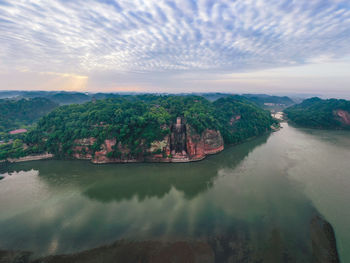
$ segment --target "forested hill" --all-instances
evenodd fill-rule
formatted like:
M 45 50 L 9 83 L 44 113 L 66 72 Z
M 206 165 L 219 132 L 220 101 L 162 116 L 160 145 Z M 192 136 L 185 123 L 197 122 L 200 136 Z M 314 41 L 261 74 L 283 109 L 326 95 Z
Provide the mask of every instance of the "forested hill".
M 329 129 L 350 129 L 350 101 L 341 99 L 331 99 L 323 100 L 319 98 L 315 97 L 303 101 L 302 103 L 292 106 L 284 110 L 287 115 L 288 119 L 297 124 L 302 126 L 314 128 Z
M 254 103 L 260 107 L 274 112 L 281 111 L 287 107 L 292 105 L 296 103 L 289 97 L 285 96 L 278 96 L 263 94 L 241 94 L 240 96 Z M 232 96 L 232 94 L 222 93 L 199 93 L 200 96 L 202 96 L 211 101 L 214 101 L 221 98 L 224 98 Z
M 21 128 L 19 127 L 31 124 L 58 106 L 59 105 L 47 99 L 43 98 L 34 98 L 30 99 L 13 100 L 9 99 L 0 99 L 0 132 L 6 132 L 12 129 Z
M 204 130 L 209 129 L 220 131 L 226 144 L 238 143 L 248 138 L 262 134 L 269 130 L 274 121 L 271 117 L 269 112 L 262 109 L 242 97 L 236 96 L 224 98 L 211 102 L 201 96 L 165 96 L 142 95 L 138 96 L 129 96 L 112 99 L 98 100 L 94 102 L 61 106 L 42 118 L 37 124 L 35 129 L 29 132 L 23 141 L 30 147 L 35 146 L 36 152 L 45 151 L 53 153 L 57 156 L 70 156 L 76 139 L 93 138 L 97 139 L 91 147 L 92 152 L 98 151 L 106 139 L 113 139 L 130 150 L 130 156 L 139 154 L 154 141 L 163 139 L 170 131 L 171 125 L 175 122 L 177 117 L 181 117 L 185 123 L 191 126 L 197 134 L 201 134 Z

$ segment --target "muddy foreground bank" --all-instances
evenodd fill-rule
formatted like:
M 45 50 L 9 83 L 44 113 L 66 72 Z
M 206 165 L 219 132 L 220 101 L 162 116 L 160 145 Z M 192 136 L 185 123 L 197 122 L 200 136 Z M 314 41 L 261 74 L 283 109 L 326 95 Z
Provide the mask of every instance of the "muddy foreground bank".
M 263 247 L 256 247 L 250 242 L 248 237 L 238 234 L 227 236 L 216 236 L 205 240 L 164 242 L 156 241 L 137 241 L 133 242 L 124 240 L 118 241 L 112 244 L 72 254 L 62 255 L 53 255 L 35 259 L 31 252 L 17 251 L 0 251 L 0 263 L 59 263 L 63 262 L 67 263 L 74 262 L 120 262 L 124 263 L 141 262 L 163 263 L 190 262 L 267 262 L 271 263 L 276 262 L 300 262 L 300 257 L 297 259 L 295 254 L 290 251 L 288 245 L 283 241 L 280 230 L 275 228 L 270 231 L 269 242 Z M 310 239 L 306 247 L 300 247 L 300 252 L 303 262 L 332 263 L 340 262 L 336 246 L 336 240 L 332 226 L 326 221 L 319 216 L 314 216 L 310 223 Z

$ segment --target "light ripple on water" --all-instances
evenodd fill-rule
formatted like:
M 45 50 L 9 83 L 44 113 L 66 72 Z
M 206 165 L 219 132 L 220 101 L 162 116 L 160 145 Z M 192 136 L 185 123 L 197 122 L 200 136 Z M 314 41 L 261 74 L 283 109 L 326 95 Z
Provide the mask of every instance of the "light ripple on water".
M 203 238 L 224 233 L 242 231 L 250 234 L 252 243 L 257 243 L 273 229 L 277 228 L 291 240 L 302 242 L 308 230 L 310 217 L 318 210 L 335 228 L 339 248 L 343 262 L 350 261 L 350 231 L 348 225 L 350 220 L 349 203 L 350 139 L 349 133 L 340 131 L 321 131 L 293 128 L 284 124 L 284 128 L 280 131 L 228 149 L 201 162 L 180 164 L 151 164 L 93 165 L 83 161 L 41 161 L 17 164 L 10 167 L 11 175 L 0 181 L 0 247 L 30 250 L 40 254 L 70 252 L 90 248 L 111 242 L 121 238 L 144 239 L 162 239 Z M 290 244 L 297 252 L 299 248 L 297 244 Z

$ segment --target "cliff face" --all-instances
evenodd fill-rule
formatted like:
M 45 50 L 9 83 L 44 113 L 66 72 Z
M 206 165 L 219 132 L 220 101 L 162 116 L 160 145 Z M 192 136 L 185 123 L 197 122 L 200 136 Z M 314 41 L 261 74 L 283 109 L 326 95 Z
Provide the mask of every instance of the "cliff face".
M 199 160 L 204 159 L 206 155 L 218 153 L 224 149 L 223 139 L 219 131 L 207 129 L 200 135 L 195 133 L 189 126 L 188 128 L 189 132 L 189 136 L 187 138 L 187 151 L 190 158 L 194 160 Z
M 130 151 L 119 143 L 117 144 L 115 139 L 108 139 L 103 142 L 101 146 L 99 151 L 92 151 L 92 147 L 96 141 L 92 136 L 91 138 L 87 138 L 76 140 L 74 141 L 75 145 L 73 148 L 73 157 L 76 159 L 81 159 L 90 160 L 94 163 L 112 163 L 132 162 L 143 161 L 143 159 L 126 158 Z M 110 156 L 116 146 L 120 153 L 120 157 Z
M 73 148 L 73 157 L 77 159 L 86 159 L 90 160 L 94 163 L 115 163 L 138 162 L 184 162 L 195 161 L 204 159 L 208 155 L 218 153 L 224 149 L 224 144 L 223 139 L 219 131 L 207 129 L 200 134 L 196 133 L 191 126 L 183 123 L 181 118 L 178 118 L 176 123 L 170 126 L 171 133 L 163 138 L 163 140 L 152 142 L 150 148 L 144 148 L 144 151 L 138 156 L 130 157 L 130 150 L 116 141 L 115 139 L 108 139 L 103 142 L 99 151 L 92 151 L 93 146 L 97 139 L 93 138 L 87 138 L 76 140 L 74 141 L 75 145 Z M 115 155 L 116 149 L 119 154 Z
M 77 140 L 74 141 L 75 145 L 73 148 L 73 157 L 77 159 L 92 159 L 92 152 L 90 149 L 90 148 L 96 141 L 96 139 L 94 138 L 86 138 Z

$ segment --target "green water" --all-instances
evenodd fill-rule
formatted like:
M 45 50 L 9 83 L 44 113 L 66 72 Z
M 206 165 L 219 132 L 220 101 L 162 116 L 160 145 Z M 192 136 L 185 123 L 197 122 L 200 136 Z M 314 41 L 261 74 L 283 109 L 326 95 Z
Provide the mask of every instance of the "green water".
M 318 212 L 334 226 L 342 262 L 350 262 L 350 159 L 350 133 L 341 131 L 321 131 L 293 128 L 283 123 L 284 128 L 280 131 L 228 149 L 201 162 L 178 164 L 128 164 L 94 165 L 84 161 L 38 161 L 11 165 L 0 182 L 0 248 L 32 251 L 39 255 L 74 252 L 95 247 L 121 239 L 142 240 L 163 240 L 204 239 L 211 236 L 220 236 L 231 232 L 249 236 L 249 242 L 256 247 L 263 246 L 273 230 L 278 230 L 283 241 L 296 255 L 307 246 L 310 219 Z

